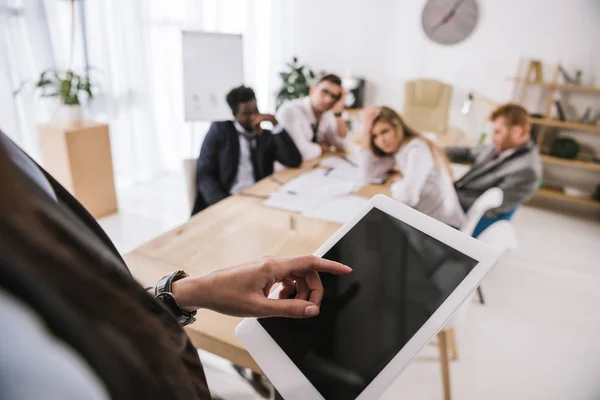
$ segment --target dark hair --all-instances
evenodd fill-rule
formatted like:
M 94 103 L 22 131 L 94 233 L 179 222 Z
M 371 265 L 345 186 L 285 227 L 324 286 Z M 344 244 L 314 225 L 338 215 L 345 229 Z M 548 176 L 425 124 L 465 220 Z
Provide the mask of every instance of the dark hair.
M 233 89 L 227 94 L 226 99 L 228 104 L 231 109 L 234 116 L 237 114 L 239 107 L 240 103 L 245 103 L 256 99 L 253 89 L 242 85 Z
M 414 138 L 421 138 L 421 135 L 411 127 L 407 125 L 403 118 L 394 110 L 384 106 L 380 108 L 380 113 L 373 121 L 373 126 L 379 121 L 387 123 L 393 127 L 395 131 L 401 130 L 404 136 L 404 140 L 408 141 Z M 373 153 L 381 157 L 388 155 L 375 144 L 373 136 L 371 134 L 371 148 Z
M 65 342 L 89 364 L 113 398 L 140 398 L 150 390 L 158 397 L 186 399 L 190 397 L 190 388 L 195 389 L 200 398 L 210 398 L 204 383 L 204 374 L 194 348 L 172 318 L 162 315 L 158 304 L 150 302 L 148 294 L 127 272 L 119 271 L 119 260 L 106 248 L 94 244 L 93 233 L 85 222 L 70 223 L 69 203 L 41 201 L 44 196 L 35 197 L 35 183 L 11 163 L 0 133 L 0 243 L 0 292 L 6 292 L 27 304 L 41 319 L 51 333 Z M 147 380 L 152 377 L 151 389 L 141 389 L 138 384 Z M 109 368 L 119 364 L 120 372 L 116 374 Z M 56 218 L 50 218 L 51 212 L 56 212 Z M 177 377 L 182 382 L 174 382 L 172 377 Z M 77 235 L 76 229 L 86 234 Z
M 334 74 L 326 74 L 322 76 L 321 77 L 316 84 L 318 84 L 322 82 L 329 82 L 339 86 L 342 86 L 342 82 L 341 78 Z
M 509 127 L 516 126 L 521 126 L 525 134 L 529 133 L 529 117 L 527 112 L 525 108 L 517 104 L 512 103 L 508 103 L 498 107 L 491 113 L 490 117 L 490 121 L 494 121 L 499 118 L 504 118 Z

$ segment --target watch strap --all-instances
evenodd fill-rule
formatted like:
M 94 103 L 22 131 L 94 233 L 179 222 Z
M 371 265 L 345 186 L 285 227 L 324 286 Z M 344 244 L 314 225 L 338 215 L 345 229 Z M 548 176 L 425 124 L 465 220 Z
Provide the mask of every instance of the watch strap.
M 155 298 L 163 303 L 169 311 L 177 320 L 180 325 L 184 326 L 193 323 L 195 320 L 196 311 L 190 312 L 182 310 L 172 292 L 172 283 L 188 276 L 188 274 L 181 270 L 170 273 L 162 277 L 156 285 L 155 288 Z

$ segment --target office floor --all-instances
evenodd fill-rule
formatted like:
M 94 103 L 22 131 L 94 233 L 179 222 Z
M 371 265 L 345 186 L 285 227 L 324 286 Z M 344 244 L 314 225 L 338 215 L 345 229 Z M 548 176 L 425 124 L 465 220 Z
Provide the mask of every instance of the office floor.
M 484 280 L 483 287 L 487 302 L 484 306 L 473 304 L 462 327 L 458 331 L 460 359 L 452 363 L 451 370 L 453 395 L 455 400 L 503 400 L 507 399 L 548 400 L 600 400 L 600 219 L 591 217 L 566 215 L 548 209 L 522 207 L 514 217 L 520 247 L 505 258 Z M 185 222 L 189 215 L 183 175 L 174 173 L 146 184 L 123 190 L 118 193 L 120 212 L 99 221 L 121 252 L 125 253 L 167 230 Z M 407 368 L 385 395 L 384 399 L 438 400 L 443 398 L 437 349 L 434 344 L 429 344 Z M 201 352 L 210 386 L 214 393 L 227 400 L 260 399 L 234 371 L 226 360 Z

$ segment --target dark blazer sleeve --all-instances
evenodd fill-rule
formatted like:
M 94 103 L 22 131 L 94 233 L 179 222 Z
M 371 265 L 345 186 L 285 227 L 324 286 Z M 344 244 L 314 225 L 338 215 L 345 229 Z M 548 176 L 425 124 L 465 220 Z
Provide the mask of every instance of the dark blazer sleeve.
M 222 136 L 220 135 L 217 123 L 212 123 L 202 145 L 199 157 L 197 163 L 196 179 L 197 187 L 197 194 L 201 196 L 207 204 L 209 206 L 218 202 L 228 196 L 228 194 L 219 181 L 218 160 L 219 149 L 222 144 Z
M 539 178 L 533 169 L 526 169 L 522 171 L 508 175 L 497 187 L 503 190 L 504 195 L 502 205 L 499 207 L 486 213 L 486 216 L 493 216 L 507 213 L 516 207 L 525 202 L 532 197 L 537 190 L 539 185 Z
M 293 168 L 297 168 L 301 166 L 302 162 L 302 157 L 294 142 L 285 129 L 280 132 L 280 133 L 271 135 L 271 139 L 275 148 L 276 160 L 285 166 Z
M 473 163 L 475 159 L 475 155 L 473 149 L 469 147 L 461 147 L 455 146 L 457 147 L 447 147 L 444 149 L 448 158 L 451 162 L 460 163 Z

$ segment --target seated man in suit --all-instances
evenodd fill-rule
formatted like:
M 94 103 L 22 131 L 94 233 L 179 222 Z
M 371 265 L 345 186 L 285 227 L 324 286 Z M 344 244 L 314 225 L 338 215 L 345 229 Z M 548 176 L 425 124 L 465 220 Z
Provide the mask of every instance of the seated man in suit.
M 468 210 L 478 197 L 490 188 L 498 187 L 504 191 L 504 199 L 501 206 L 488 212 L 486 216 L 490 217 L 501 216 L 509 212 L 522 203 L 528 200 L 538 189 L 542 174 L 542 165 L 538 149 L 531 140 L 528 114 L 524 108 L 515 104 L 505 104 L 496 109 L 491 115 L 490 119 L 493 125 L 493 145 L 481 145 L 473 148 L 463 147 L 450 147 L 445 150 L 451 162 L 463 162 L 472 163 L 471 170 L 454 184 L 461 204 L 464 210 Z
M 230 91 L 226 98 L 235 120 L 213 122 L 203 142 L 197 164 L 196 173 L 197 193 L 192 215 L 232 194 L 236 194 L 252 185 L 257 181 L 273 173 L 274 162 L 277 161 L 286 166 L 295 168 L 301 166 L 302 158 L 292 139 L 272 115 L 259 113 L 254 92 L 251 88 L 240 86 Z M 262 129 L 259 124 L 264 121 L 270 121 L 274 127 L 273 131 Z
M 338 76 L 331 74 L 322 77 L 315 86 L 310 89 L 310 96 L 286 102 L 282 105 L 277 114 L 278 120 L 291 136 L 300 152 L 304 160 L 310 160 L 320 157 L 323 152 L 333 146 L 340 151 L 344 151 L 343 140 L 347 134 L 347 126 L 342 117 L 345 93 L 342 87 L 342 81 Z

